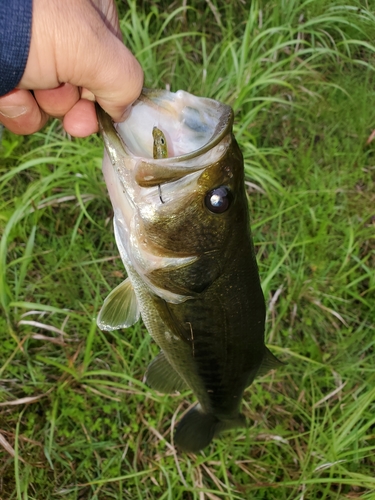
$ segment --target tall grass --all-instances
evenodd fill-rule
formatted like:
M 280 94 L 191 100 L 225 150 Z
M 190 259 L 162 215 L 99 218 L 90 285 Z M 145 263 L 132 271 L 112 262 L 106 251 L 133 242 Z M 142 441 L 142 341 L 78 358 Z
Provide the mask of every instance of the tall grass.
M 375 124 L 374 8 L 364 2 L 340 2 L 288 0 L 276 2 L 129 2 L 118 2 L 124 40 L 144 66 L 147 87 L 180 88 L 227 102 L 235 108 L 235 133 L 244 154 L 250 212 L 261 277 L 268 307 L 267 340 L 286 366 L 259 379 L 244 396 L 243 410 L 251 426 L 225 434 L 199 455 L 178 455 L 170 441 L 176 419 L 191 403 L 191 393 L 163 396 L 148 389 L 142 381 L 145 368 L 157 351 L 141 323 L 125 331 L 100 333 L 94 319 L 107 293 L 124 278 L 124 271 L 115 246 L 111 222 L 112 212 L 100 170 L 103 145 L 98 137 L 70 140 L 57 121 L 27 139 L 3 132 L 0 155 L 0 344 L 0 499 L 206 499 L 275 499 L 286 500 L 374 498 L 375 331 L 374 142 L 366 144 Z

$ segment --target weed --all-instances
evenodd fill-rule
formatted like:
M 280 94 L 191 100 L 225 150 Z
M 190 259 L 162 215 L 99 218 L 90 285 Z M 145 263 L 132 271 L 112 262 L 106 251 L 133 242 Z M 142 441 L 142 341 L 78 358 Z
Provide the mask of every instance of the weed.
M 124 331 L 102 333 L 95 326 L 95 318 L 105 296 L 125 277 L 115 244 L 111 222 L 112 212 L 100 169 L 103 146 L 97 137 L 70 140 L 56 120 L 38 134 L 25 138 L 3 131 L 0 170 L 0 300 L 2 311 L 0 319 L 1 359 L 0 384 L 0 499 L 171 499 L 175 500 L 254 499 L 265 500 L 374 498 L 375 405 L 374 336 L 375 249 L 374 230 L 374 142 L 366 143 L 375 126 L 374 57 L 374 13 L 364 1 L 284 0 L 277 2 L 134 2 L 118 3 L 124 40 L 144 66 L 147 86 L 179 88 L 227 102 L 235 109 L 235 133 L 244 154 L 250 212 L 261 277 L 268 307 L 267 340 L 286 366 L 257 380 L 245 395 L 243 409 L 250 427 L 226 433 L 198 455 L 177 455 L 170 441 L 176 417 L 187 409 L 190 393 L 161 396 L 142 383 L 145 368 L 158 351 L 141 324 Z

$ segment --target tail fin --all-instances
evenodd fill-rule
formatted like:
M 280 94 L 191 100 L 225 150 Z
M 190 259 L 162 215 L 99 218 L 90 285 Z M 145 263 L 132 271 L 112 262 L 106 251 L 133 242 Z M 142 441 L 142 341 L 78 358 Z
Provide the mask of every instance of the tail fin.
M 204 413 L 201 409 L 199 404 L 198 404 L 188 412 L 181 420 L 177 427 L 174 438 L 174 442 L 179 449 L 184 452 L 197 452 L 209 445 L 213 438 L 217 436 L 221 431 L 228 430 L 235 427 L 245 427 L 245 418 L 241 415 L 234 419 L 226 420 L 220 420 L 215 415 L 208 413 Z

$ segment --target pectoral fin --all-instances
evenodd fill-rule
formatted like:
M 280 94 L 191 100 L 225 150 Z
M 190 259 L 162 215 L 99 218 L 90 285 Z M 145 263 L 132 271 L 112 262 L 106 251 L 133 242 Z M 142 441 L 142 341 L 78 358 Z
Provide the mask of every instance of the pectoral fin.
M 110 292 L 110 293 L 105 300 L 97 318 L 97 325 L 101 330 L 112 331 L 122 328 L 126 328 L 131 326 L 138 321 L 140 314 L 138 303 L 134 290 L 129 278 L 128 278 Z
M 163 393 L 171 393 L 175 391 L 180 391 L 186 389 L 187 386 L 185 382 L 170 364 L 166 358 L 164 353 L 162 350 L 150 364 L 147 369 L 145 377 L 147 384 L 153 389 Z
M 260 367 L 257 372 L 257 376 L 261 376 L 266 374 L 266 373 L 272 369 L 275 369 L 280 367 L 284 365 L 284 363 L 278 360 L 271 352 L 268 348 L 265 348 L 265 353 Z

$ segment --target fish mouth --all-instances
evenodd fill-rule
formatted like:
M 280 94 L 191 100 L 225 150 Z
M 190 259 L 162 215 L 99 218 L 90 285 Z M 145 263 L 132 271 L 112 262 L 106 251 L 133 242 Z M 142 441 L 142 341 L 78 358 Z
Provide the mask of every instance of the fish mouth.
M 233 112 L 231 107 L 212 99 L 195 96 L 185 91 L 180 90 L 174 93 L 166 90 L 153 90 L 144 88 L 138 100 L 132 105 L 124 122 L 113 125 L 105 116 L 103 110 L 97 105 L 98 120 L 101 130 L 108 134 L 108 129 L 112 128 L 120 141 L 127 156 L 144 160 L 155 160 L 153 156 L 153 138 L 152 133 L 154 126 L 163 131 L 168 145 L 168 157 L 156 161 L 168 163 L 173 157 L 173 163 L 187 160 L 201 155 L 211 150 L 231 131 L 233 123 Z
M 153 150 L 152 131 L 154 127 L 162 130 L 166 138 L 168 146 L 168 157 L 173 157 L 174 161 L 185 160 L 206 152 L 218 144 L 232 126 L 233 120 L 233 112 L 230 107 L 214 100 L 195 96 L 187 92 L 180 90 L 174 93 L 166 90 L 153 90 L 144 88 L 139 98 L 132 107 L 126 121 L 116 126 L 123 140 L 128 153 L 134 156 L 153 159 Z

